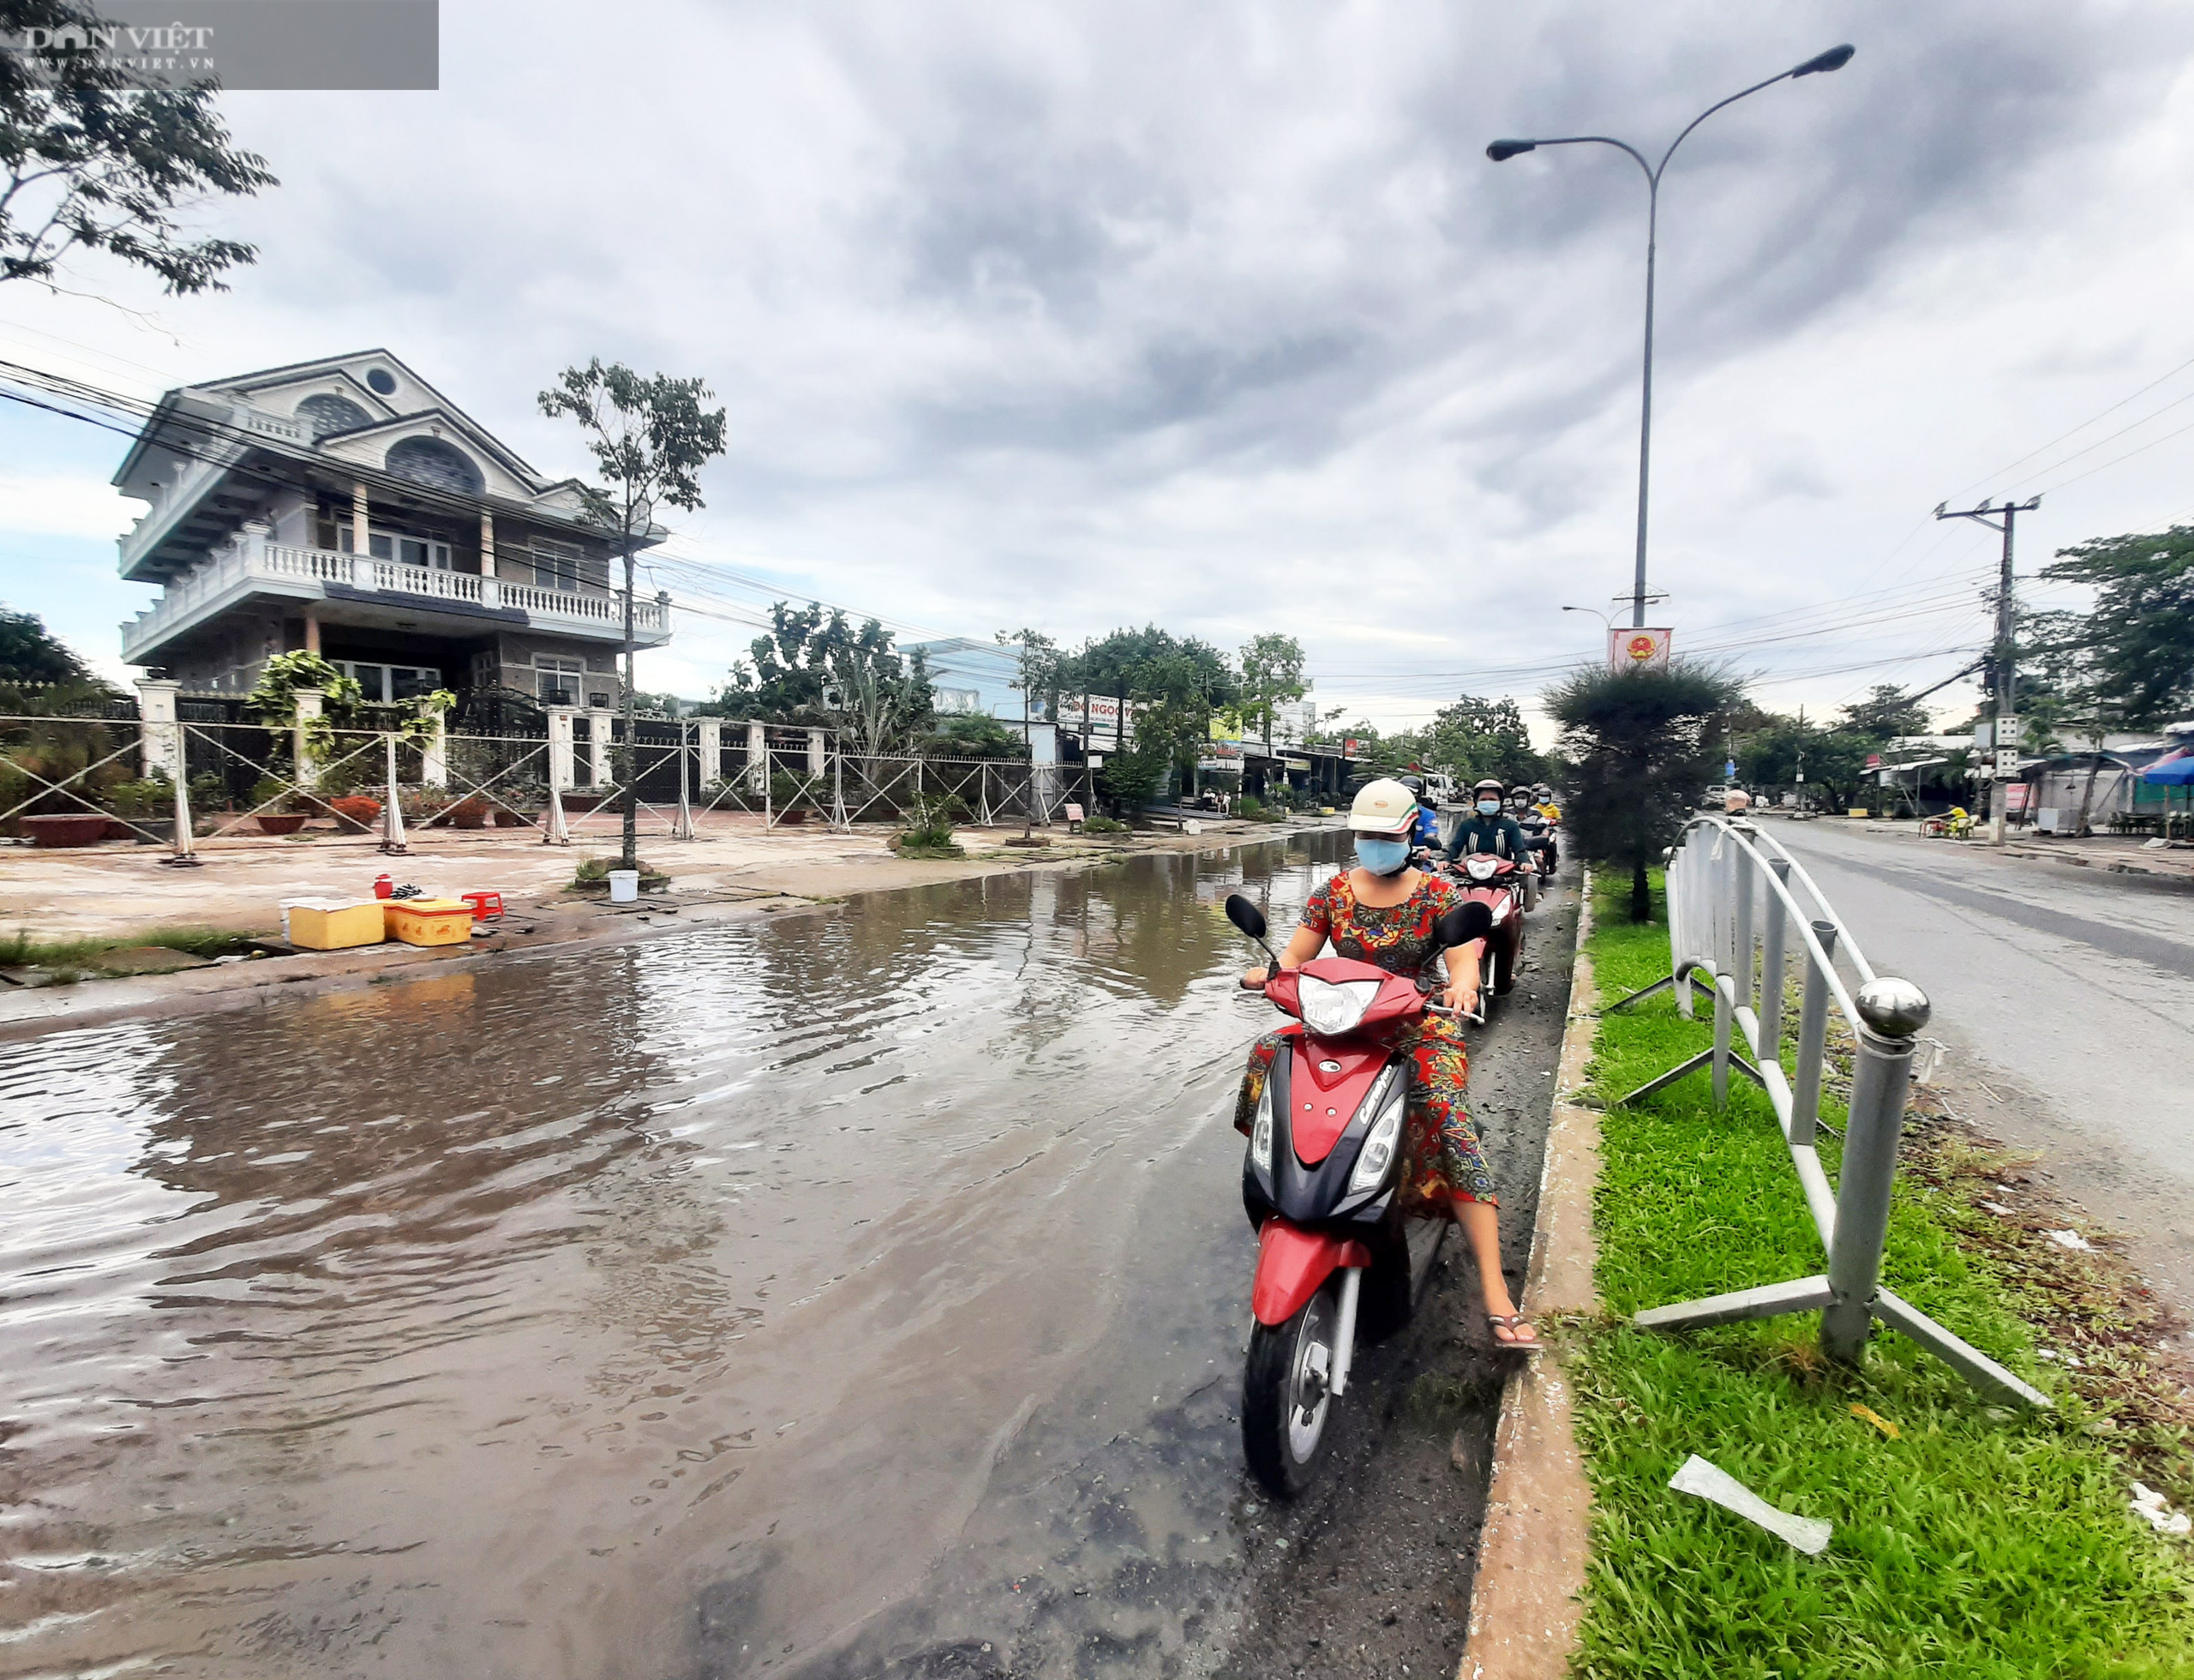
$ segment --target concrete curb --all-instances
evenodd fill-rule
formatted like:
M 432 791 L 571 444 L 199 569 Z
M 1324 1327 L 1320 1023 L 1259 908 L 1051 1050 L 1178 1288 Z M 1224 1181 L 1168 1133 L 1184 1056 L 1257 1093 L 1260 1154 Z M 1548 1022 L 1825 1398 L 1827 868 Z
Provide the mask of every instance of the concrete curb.
M 1574 1441 L 1572 1393 L 1559 1341 L 1550 1338 L 1546 1350 L 1513 1373 L 1504 1387 L 1495 1439 L 1492 1473 L 1460 1680 L 1554 1680 L 1567 1674 L 1576 1636 L 1589 1552 L 1590 1489 Z M 1524 1296 L 1544 1335 L 1552 1315 L 1597 1311 L 1592 1201 L 1598 1165 L 1599 1115 L 1569 1101 L 1581 1086 L 1597 1033 L 1596 989 L 1586 945 L 1592 928 L 1590 871 L 1583 876 L 1573 980 Z

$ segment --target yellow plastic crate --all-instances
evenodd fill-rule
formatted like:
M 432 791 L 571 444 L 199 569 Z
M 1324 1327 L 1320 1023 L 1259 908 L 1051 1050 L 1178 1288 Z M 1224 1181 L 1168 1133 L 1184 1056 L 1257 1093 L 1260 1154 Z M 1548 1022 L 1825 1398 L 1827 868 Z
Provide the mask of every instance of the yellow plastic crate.
M 383 904 L 388 936 L 414 946 L 432 946 L 465 943 L 470 937 L 473 921 L 472 907 L 460 899 L 391 899 Z
M 292 903 L 287 913 L 290 943 L 306 949 L 327 951 L 363 946 L 382 942 L 386 937 L 382 902 L 376 899 L 360 901 L 324 900 Z

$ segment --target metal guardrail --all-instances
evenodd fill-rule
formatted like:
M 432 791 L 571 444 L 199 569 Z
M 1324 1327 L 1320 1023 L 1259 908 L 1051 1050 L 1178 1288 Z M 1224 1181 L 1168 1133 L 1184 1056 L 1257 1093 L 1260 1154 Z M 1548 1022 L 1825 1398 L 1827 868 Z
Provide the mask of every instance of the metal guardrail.
M 1910 981 L 1877 975 L 1804 867 L 1751 823 L 1704 816 L 1693 820 L 1669 855 L 1666 874 L 1672 974 L 1609 1007 L 1616 1010 L 1672 987 L 1681 1012 L 1691 1016 L 1694 987 L 1711 995 L 1715 1014 L 1712 1046 L 1617 1101 L 1616 1107 L 1637 1101 L 1701 1068 L 1710 1069 L 1716 1103 L 1725 1101 L 1731 1065 L 1759 1085 L 1770 1100 L 1828 1261 L 1825 1273 L 1643 1311 L 1634 1317 L 1640 1328 L 1671 1330 L 1819 1310 L 1822 1352 L 1843 1364 L 1860 1360 L 1875 1319 L 1927 1347 L 1977 1387 L 2035 1407 L 2048 1407 L 2049 1399 L 1881 1285 L 1880 1272 L 1915 1041 L 1931 1011 L 1926 994 Z M 1815 1145 L 1831 1006 L 1845 1019 L 1857 1046 L 1838 1179 L 1831 1185 Z M 1783 993 L 1793 937 L 1803 972 L 1792 1071 L 1784 1073 Z M 1858 978 L 1855 994 L 1837 969 L 1838 954 Z

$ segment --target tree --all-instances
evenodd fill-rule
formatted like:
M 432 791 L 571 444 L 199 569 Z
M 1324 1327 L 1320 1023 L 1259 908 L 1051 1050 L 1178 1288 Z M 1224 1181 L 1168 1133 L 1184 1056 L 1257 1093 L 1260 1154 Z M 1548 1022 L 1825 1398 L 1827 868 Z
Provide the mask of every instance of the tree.
M 918 746 L 922 755 L 928 758 L 1012 760 L 1027 758 L 1028 748 L 1000 720 L 986 713 L 963 713 L 936 719 L 929 733 L 920 738 Z
M 1722 673 L 1679 661 L 1662 669 L 1583 669 L 1545 693 L 1544 708 L 1562 728 L 1562 747 L 1575 762 L 1563 819 L 1583 855 L 1629 867 L 1632 876 L 1631 920 L 1644 922 L 1651 915 L 1647 870 L 1676 839 L 1713 768 L 1703 744 L 1712 716 L 1737 702 L 1740 685 Z
M 933 694 L 921 649 L 903 656 L 893 649 L 893 635 L 872 618 L 855 629 L 843 611 L 812 603 L 801 609 L 780 600 L 771 605 L 771 631 L 750 644 L 749 658 L 733 666 L 727 683 L 704 711 L 728 717 L 834 727 L 859 757 L 872 758 L 900 746 L 928 725 L 933 712 Z
M 1016 649 L 1016 677 L 1012 686 L 1022 694 L 1023 742 L 1033 761 L 1033 713 L 1040 703 L 1045 705 L 1047 716 L 1056 723 L 1063 657 L 1053 639 L 1025 627 L 1016 631 L 995 633 L 998 644 Z M 1024 842 L 1032 837 L 1036 801 L 1036 781 L 1033 769 L 1024 785 Z
M 1932 733 L 1931 717 L 1925 708 L 1897 686 L 1884 684 L 1873 687 L 1867 699 L 1843 708 L 1841 727 L 1879 741 L 1902 736 L 1922 735 Z
M 76 652 L 51 633 L 38 615 L 0 609 L 0 681 L 10 684 L 91 684 L 96 681 L 93 673 Z
M 2161 534 L 2139 533 L 2091 541 L 2059 550 L 2056 561 L 2043 569 L 2043 578 L 2090 585 L 2099 591 L 2092 611 L 2084 616 L 2080 640 L 2091 659 L 2096 692 L 2115 705 L 2125 728 L 2151 728 L 2171 721 L 2194 708 L 2194 526 L 2175 525 Z
M 1421 761 L 1465 782 L 1491 776 L 1508 785 L 1544 780 L 1548 766 L 1544 757 L 1533 750 L 1518 705 L 1512 699 L 1490 699 L 1466 694 L 1440 711 L 1424 735 Z
M 1240 649 L 1239 700 L 1235 711 L 1243 728 L 1258 730 L 1267 755 L 1271 756 L 1276 714 L 1282 705 L 1300 702 L 1310 690 L 1303 677 L 1304 653 L 1298 641 L 1292 637 L 1270 633 L 1258 635 Z
M 189 239 L 175 213 L 207 198 L 249 195 L 279 183 L 258 155 L 230 148 L 228 133 L 213 111 L 212 83 L 177 89 L 135 86 L 131 72 L 88 47 L 52 45 L 57 32 L 100 30 L 93 14 L 61 0 L 0 0 L 0 39 L 29 40 L 29 51 L 0 50 L 0 280 L 29 279 L 53 286 L 63 264 L 75 252 L 100 250 L 157 274 L 172 296 L 225 288 L 225 271 L 256 260 L 254 246 L 226 238 Z
M 1101 779 L 1112 797 L 1136 801 L 1154 796 L 1166 770 L 1185 761 L 1192 767 L 1208 736 L 1212 714 L 1236 707 L 1240 695 L 1240 681 L 1222 653 L 1196 638 L 1181 639 L 1150 625 L 1141 630 L 1122 629 L 1090 642 L 1060 664 L 1059 685 L 1115 697 L 1125 732 L 1135 738 L 1131 749 L 1124 743 L 1109 755 Z
M 634 629 L 635 549 L 651 532 L 654 507 L 661 501 L 690 512 L 703 506 L 698 470 L 725 449 L 725 411 L 703 410 L 711 394 L 703 381 L 640 376 L 620 363 L 605 367 L 596 357 L 584 367 L 566 369 L 556 386 L 538 394 L 540 409 L 548 418 L 568 416 L 578 423 L 607 487 L 583 486 L 580 491 L 589 515 L 619 542 L 624 561 L 623 740 L 616 771 L 621 785 L 622 869 L 637 869 L 637 789 L 632 747 L 635 726 Z

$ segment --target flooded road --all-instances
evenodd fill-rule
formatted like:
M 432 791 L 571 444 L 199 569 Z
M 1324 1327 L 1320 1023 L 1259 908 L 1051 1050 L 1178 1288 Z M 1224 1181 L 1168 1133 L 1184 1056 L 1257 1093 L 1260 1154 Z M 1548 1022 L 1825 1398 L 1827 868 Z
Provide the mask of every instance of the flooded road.
M 0 1047 L 0 1675 L 473 1677 L 1218 1673 L 1273 1620 L 1274 1573 L 1337 1508 L 1273 1513 L 1244 1479 L 1233 1413 L 1253 1240 L 1238 1208 L 1239 1141 L 1227 1123 L 1243 1047 L 1269 1014 L 1232 989 L 1245 954 L 1218 907 L 1237 885 L 1291 917 L 1345 837 L 871 895 L 823 911 L 516 961 L 238 1014 L 73 1033 Z M 1520 1264 L 1552 1058 L 1547 1033 L 1520 1028 L 1508 1059 L 1497 1018 L 1471 1088 L 1506 1182 L 1507 1235 Z M 1467 1486 L 1428 1509 L 1453 1565 L 1429 1590 L 1467 1593 Z M 1367 1360 L 1366 1416 L 1406 1413 L 1408 1351 Z M 1486 1380 L 1449 1374 L 1434 1449 L 1485 1399 Z M 1568 936 L 1544 931 L 1539 955 L 1566 972 Z M 1558 1038 L 1562 976 L 1526 975 L 1549 998 Z

